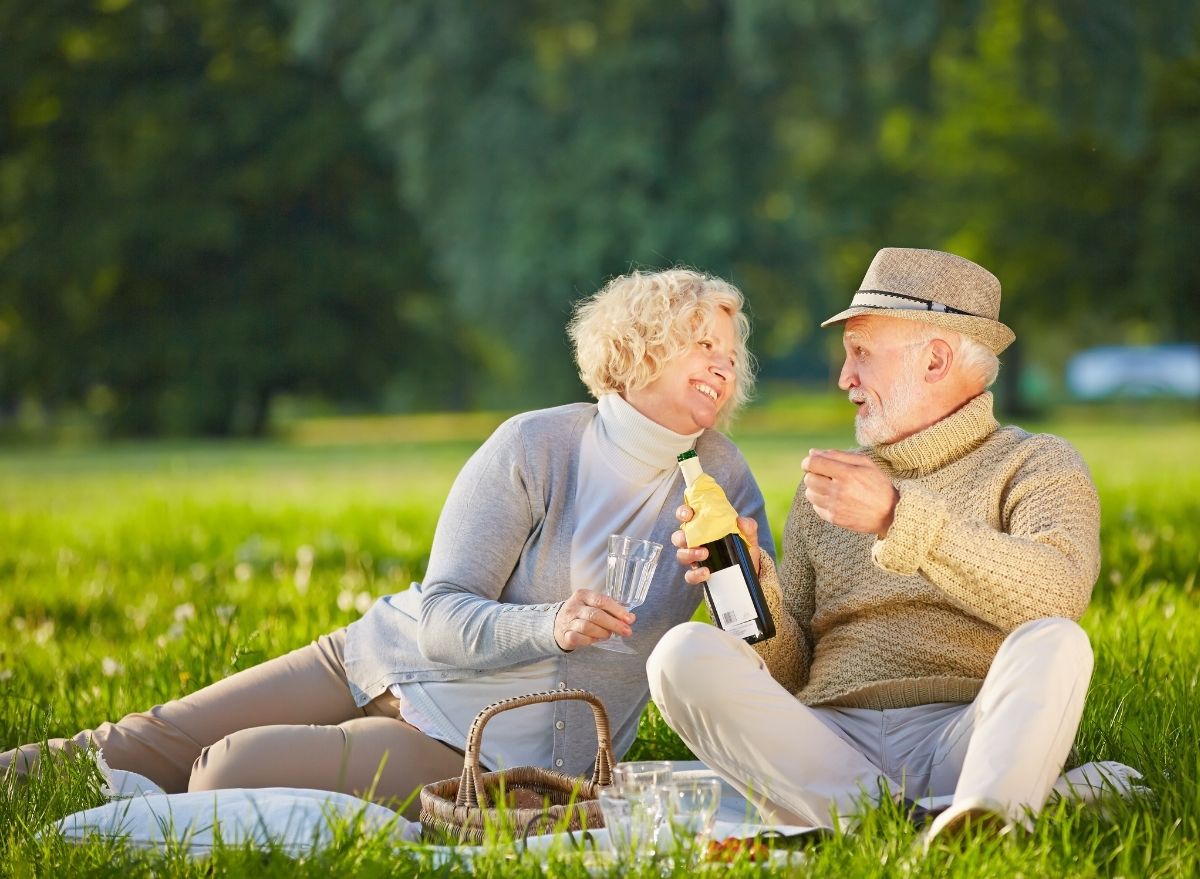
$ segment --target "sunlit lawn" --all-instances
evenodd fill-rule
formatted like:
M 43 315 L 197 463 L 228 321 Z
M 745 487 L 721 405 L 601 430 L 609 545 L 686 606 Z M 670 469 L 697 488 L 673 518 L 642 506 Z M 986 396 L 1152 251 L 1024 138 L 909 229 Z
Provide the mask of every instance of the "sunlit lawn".
M 402 588 L 423 571 L 438 509 L 457 468 L 496 420 L 477 415 L 461 423 L 445 419 L 311 425 L 293 441 L 261 444 L 135 444 L 83 449 L 0 451 L 0 747 L 66 733 L 178 695 L 296 646 L 355 618 L 377 594 Z M 1174 419 L 1067 420 L 1041 426 L 1072 439 L 1093 467 L 1104 505 L 1104 565 L 1092 606 L 1083 621 L 1097 649 L 1097 667 L 1075 760 L 1118 760 L 1142 769 L 1156 797 L 1104 813 L 1067 806 L 1044 815 L 1031 839 L 977 842 L 922 858 L 912 850 L 914 831 L 891 810 L 881 812 L 855 836 L 833 840 L 804 863 L 813 875 L 1190 875 L 1200 869 L 1200 633 L 1196 575 L 1200 560 L 1200 422 L 1181 415 Z M 378 839 L 361 839 L 301 862 L 230 847 L 202 864 L 95 843 L 77 848 L 33 836 L 45 822 L 100 801 L 81 774 L 66 767 L 56 779 L 0 789 L 0 873 L 56 875 L 105 874 L 241 875 L 247 873 L 379 875 L 420 871 Z M 796 486 L 799 461 L 811 446 L 849 446 L 848 413 L 819 401 L 809 409 L 765 408 L 746 414 L 736 435 L 765 491 L 772 524 L 779 533 Z M 648 711 L 634 755 L 686 757 L 678 741 Z M 505 875 L 537 874 L 538 863 L 515 861 L 480 868 Z M 554 864 L 554 874 L 585 875 L 582 861 Z

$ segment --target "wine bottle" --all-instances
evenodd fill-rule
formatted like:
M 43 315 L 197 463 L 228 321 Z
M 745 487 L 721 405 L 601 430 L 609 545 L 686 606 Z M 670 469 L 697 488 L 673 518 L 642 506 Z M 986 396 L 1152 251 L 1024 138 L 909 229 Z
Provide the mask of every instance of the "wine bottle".
M 730 516 L 732 527 L 728 533 L 703 544 L 708 551 L 708 558 L 702 564 L 711 571 L 705 590 L 714 624 L 751 644 L 766 640 L 775 635 L 775 627 L 746 544 L 736 529 L 736 515 L 720 488 L 710 477 L 706 477 L 710 490 L 714 489 Z M 688 489 L 705 475 L 695 451 L 688 451 L 677 457 Z

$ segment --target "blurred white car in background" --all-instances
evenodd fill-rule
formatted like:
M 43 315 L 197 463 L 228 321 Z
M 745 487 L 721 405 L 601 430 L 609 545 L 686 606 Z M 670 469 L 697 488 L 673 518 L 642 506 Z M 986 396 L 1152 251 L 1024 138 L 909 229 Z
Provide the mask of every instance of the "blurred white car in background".
M 1071 395 L 1084 400 L 1099 400 L 1117 397 L 1149 397 L 1162 396 L 1200 399 L 1200 345 L 1175 344 L 1151 346 L 1113 346 L 1088 349 L 1071 358 L 1066 368 L 1066 383 Z

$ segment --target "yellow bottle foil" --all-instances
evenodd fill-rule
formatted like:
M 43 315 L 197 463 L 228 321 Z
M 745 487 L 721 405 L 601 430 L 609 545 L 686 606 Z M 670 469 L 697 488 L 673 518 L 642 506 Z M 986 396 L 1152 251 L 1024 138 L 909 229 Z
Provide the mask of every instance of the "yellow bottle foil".
M 701 474 L 684 492 L 685 502 L 695 511 L 692 519 L 681 526 L 687 540 L 688 547 L 693 548 L 720 539 L 729 534 L 737 532 L 745 539 L 737 524 L 737 514 L 722 489 L 709 474 Z

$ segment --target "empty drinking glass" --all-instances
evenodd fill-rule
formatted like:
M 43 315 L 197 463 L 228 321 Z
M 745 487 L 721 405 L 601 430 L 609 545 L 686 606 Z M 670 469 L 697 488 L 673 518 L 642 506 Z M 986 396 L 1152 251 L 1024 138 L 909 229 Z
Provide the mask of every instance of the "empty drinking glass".
M 620 858 L 636 862 L 645 855 L 654 855 L 656 827 L 653 815 L 647 812 L 642 801 L 636 797 L 628 797 L 614 786 L 600 788 L 598 797 L 611 849 Z
M 664 817 L 664 793 L 672 777 L 671 763 L 665 761 L 639 761 L 618 764 L 613 767 L 614 788 L 632 803 L 632 807 L 642 822 L 652 828 L 652 839 L 657 842 Z
M 664 788 L 664 819 L 675 843 L 687 856 L 687 860 L 694 861 L 702 851 L 712 832 L 720 802 L 721 782 L 719 778 L 696 778 L 673 781 Z
M 608 544 L 607 567 L 605 593 L 629 610 L 640 606 L 645 600 L 663 545 L 655 542 L 622 535 L 611 535 Z M 631 654 L 636 652 L 626 644 L 621 636 L 614 634 L 604 641 L 596 642 L 595 646 L 612 651 Z
M 663 786 L 671 781 L 672 769 L 670 761 L 636 761 L 618 763 L 613 768 L 613 776 L 614 784 L 619 788 L 640 784 L 649 783 L 655 786 Z

